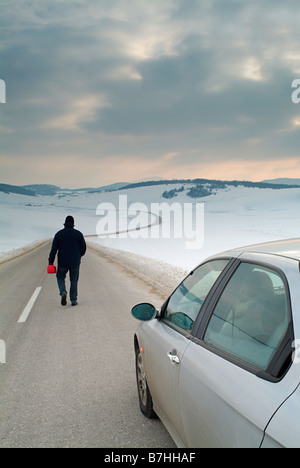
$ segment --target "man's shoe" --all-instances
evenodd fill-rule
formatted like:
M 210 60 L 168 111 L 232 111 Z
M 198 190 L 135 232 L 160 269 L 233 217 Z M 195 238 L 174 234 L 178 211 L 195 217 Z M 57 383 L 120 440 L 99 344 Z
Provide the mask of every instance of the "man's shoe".
M 67 302 L 67 293 L 66 295 L 65 293 L 61 295 L 61 304 L 62 306 L 66 306 Z
M 72 302 L 72 306 L 77 306 L 78 304 L 77 300 L 76 302 Z

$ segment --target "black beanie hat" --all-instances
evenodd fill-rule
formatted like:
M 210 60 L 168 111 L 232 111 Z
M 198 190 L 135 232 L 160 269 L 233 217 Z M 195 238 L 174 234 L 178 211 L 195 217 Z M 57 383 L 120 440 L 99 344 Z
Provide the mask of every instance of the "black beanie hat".
M 71 216 L 67 216 L 64 224 L 66 226 L 68 224 L 72 224 L 73 227 L 75 223 L 74 221 L 74 218 Z

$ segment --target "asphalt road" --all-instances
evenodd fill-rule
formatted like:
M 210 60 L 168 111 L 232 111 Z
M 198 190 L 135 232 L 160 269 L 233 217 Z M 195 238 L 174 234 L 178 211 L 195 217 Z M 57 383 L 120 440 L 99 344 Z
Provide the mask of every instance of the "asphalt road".
M 85 447 L 122 448 L 171 448 L 175 445 L 159 420 L 147 420 L 139 411 L 135 378 L 133 336 L 137 324 L 130 314 L 131 307 L 137 303 L 147 301 L 161 303 L 161 298 L 155 298 L 145 284 L 108 259 L 89 250 L 83 260 L 80 274 L 78 307 L 61 307 L 55 276 L 46 274 L 47 260 L 50 248 L 49 244 L 0 266 L 0 341 L 5 344 L 6 353 L 5 363 L 0 363 L 0 448 L 11 447 Z M 31 310 L 26 307 L 35 291 L 37 298 Z

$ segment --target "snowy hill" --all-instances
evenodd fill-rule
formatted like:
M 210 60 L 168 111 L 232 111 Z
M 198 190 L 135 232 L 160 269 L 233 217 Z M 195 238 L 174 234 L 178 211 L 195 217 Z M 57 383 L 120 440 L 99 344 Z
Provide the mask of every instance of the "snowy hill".
M 60 190 L 61 190 L 58 186 L 45 184 L 35 184 L 31 185 L 26 185 L 22 187 L 33 192 L 37 195 L 54 195 Z
M 291 185 L 300 186 L 300 179 L 296 178 L 297 179 L 289 178 L 280 178 L 276 179 L 272 179 L 263 181 L 263 182 L 271 184 L 279 184 Z
M 35 196 L 35 192 L 33 192 L 30 190 L 24 187 L 25 188 L 21 187 L 7 184 L 0 184 L 0 192 L 7 193 L 7 194 L 14 193 L 22 195 L 33 196 Z
M 171 184 L 158 182 L 154 185 L 142 184 L 134 188 L 125 188 L 108 192 L 71 191 L 61 190 L 53 195 L 36 195 L 35 197 L 13 193 L 0 193 L 0 252 L 6 252 L 20 248 L 30 243 L 53 237 L 56 232 L 63 227 L 65 217 L 70 214 L 74 216 L 77 228 L 87 236 L 89 241 L 99 245 L 134 253 L 169 263 L 184 268 L 190 269 L 212 254 L 235 247 L 254 243 L 300 236 L 299 208 L 300 196 L 300 188 L 286 188 L 278 190 L 224 183 L 220 185 L 174 182 Z M 163 206 L 170 206 L 169 220 L 159 215 L 155 214 L 156 209 Z M 112 234 L 107 238 L 98 238 L 96 234 L 100 225 L 100 232 Z M 188 231 L 183 224 L 189 220 L 193 222 Z M 199 215 L 197 226 L 195 215 L 197 206 Z M 196 248 L 187 248 L 193 241 Z M 170 198 L 162 195 L 172 192 Z M 201 196 L 200 188 L 207 191 Z M 168 236 L 167 223 L 171 225 Z M 204 215 L 201 219 L 201 206 Z M 116 235 L 112 231 L 121 233 Z
M 34 184 L 21 186 L 17 186 L 5 184 L 0 184 L 0 192 L 9 193 L 16 193 L 26 195 L 45 195 L 43 196 L 54 195 L 58 193 L 75 194 L 79 192 L 86 192 L 93 193 L 117 191 L 123 189 L 131 189 L 161 185 L 162 186 L 172 186 L 177 184 L 190 185 L 192 184 L 195 188 L 206 186 L 214 188 L 223 188 L 226 186 L 242 186 L 252 188 L 271 188 L 275 189 L 290 188 L 295 188 L 300 186 L 300 179 L 280 179 L 268 180 L 260 182 L 242 181 L 228 181 L 204 179 L 199 179 L 188 180 L 184 179 L 176 180 L 165 180 L 159 177 L 153 177 L 134 182 L 120 182 L 95 188 L 89 187 L 75 189 L 65 188 L 63 189 L 55 185 L 43 184 Z M 195 194 L 195 198 L 197 198 L 197 194 Z

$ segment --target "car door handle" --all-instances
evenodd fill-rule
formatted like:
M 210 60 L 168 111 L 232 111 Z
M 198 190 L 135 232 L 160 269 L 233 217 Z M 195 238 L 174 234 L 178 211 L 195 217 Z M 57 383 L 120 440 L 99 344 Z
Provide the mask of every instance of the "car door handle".
M 176 355 L 175 355 L 170 352 L 170 353 L 167 354 L 167 355 L 171 362 L 178 364 L 180 364 L 180 358 Z

